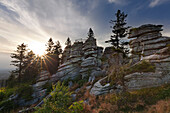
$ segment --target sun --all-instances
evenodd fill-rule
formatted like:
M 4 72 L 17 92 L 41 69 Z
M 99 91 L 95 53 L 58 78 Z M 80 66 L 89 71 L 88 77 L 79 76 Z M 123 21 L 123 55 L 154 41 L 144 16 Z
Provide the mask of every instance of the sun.
M 41 56 L 45 54 L 45 48 L 46 50 L 44 43 L 37 42 L 33 42 L 28 45 L 31 50 L 37 55 Z

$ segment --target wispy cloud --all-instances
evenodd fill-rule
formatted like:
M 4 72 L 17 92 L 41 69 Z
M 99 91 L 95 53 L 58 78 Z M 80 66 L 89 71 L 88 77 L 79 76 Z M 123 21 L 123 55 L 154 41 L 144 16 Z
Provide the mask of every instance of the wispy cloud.
M 149 7 L 151 7 L 151 8 L 162 4 L 168 1 L 170 1 L 170 0 L 151 0 L 150 5 L 149 3 Z
M 128 3 L 127 1 L 123 0 L 108 0 L 109 3 L 114 3 L 120 5 L 124 5 Z
M 0 33 L 1 35 L 9 40 L 14 40 L 20 43 L 23 41 L 27 43 L 29 43 L 32 41 L 38 41 L 43 42 L 45 43 L 48 39 L 48 38 L 52 37 L 56 40 L 60 40 L 63 43 L 68 36 L 72 38 L 72 40 L 76 39 L 77 38 L 82 38 L 83 34 L 86 35 L 87 32 L 89 27 L 94 26 L 94 25 L 88 16 L 86 16 L 89 11 L 94 9 L 96 7 L 97 3 L 93 0 L 93 2 L 87 2 L 87 11 L 83 14 L 80 9 L 82 4 L 77 5 L 77 3 L 72 0 L 49 0 L 51 1 L 43 0 L 28 0 L 30 1 L 22 0 L 1 0 L 0 2 L 0 6 L 4 6 L 0 8 Z

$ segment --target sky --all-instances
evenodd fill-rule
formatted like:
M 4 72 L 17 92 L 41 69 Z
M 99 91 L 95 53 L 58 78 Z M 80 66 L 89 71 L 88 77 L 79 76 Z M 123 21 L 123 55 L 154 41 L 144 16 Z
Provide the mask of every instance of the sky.
M 58 41 L 58 39 L 64 48 L 64 43 L 69 36 L 71 39 L 73 43 L 75 39 L 79 39 L 81 38 L 86 39 L 89 28 L 92 28 L 95 34 L 95 37 L 97 40 L 98 45 L 106 47 L 111 45 L 105 44 L 104 41 L 109 39 L 111 34 L 111 30 L 109 20 L 115 20 L 115 14 L 118 9 L 123 11 L 128 14 L 127 21 L 127 26 L 137 27 L 144 24 L 160 24 L 164 25 L 163 30 L 164 28 L 163 35 L 170 36 L 170 0 L 0 0 L 0 69 L 6 69 L 10 68 L 10 53 L 14 52 L 18 44 L 24 43 L 28 45 L 28 48 L 32 49 L 37 48 L 37 50 L 44 50 L 46 44 L 50 37 L 52 37 L 54 41 Z

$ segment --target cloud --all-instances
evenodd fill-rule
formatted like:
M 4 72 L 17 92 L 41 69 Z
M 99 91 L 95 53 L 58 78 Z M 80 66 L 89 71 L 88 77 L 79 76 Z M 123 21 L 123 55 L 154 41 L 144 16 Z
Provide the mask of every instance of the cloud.
M 128 3 L 127 0 L 125 3 L 125 0 L 108 0 L 109 3 L 114 3 L 120 5 L 124 5 Z
M 151 0 L 150 5 L 149 3 L 149 7 L 153 8 L 154 7 L 162 4 L 170 0 Z
M 43 43 L 46 43 L 50 37 L 54 38 L 54 40 L 60 40 L 63 44 L 68 36 L 73 40 L 80 38 L 84 38 L 81 36 L 86 36 L 87 33 L 89 28 L 95 26 L 92 22 L 91 18 L 87 16 L 90 11 L 94 9 L 97 5 L 97 1 L 95 0 L 91 2 L 90 1 L 83 5 L 80 1 L 78 5 L 76 0 L 49 0 L 51 1 L 43 0 L 28 0 L 30 1 L 24 0 L 1 0 L 0 3 L 0 34 L 7 39 L 16 41 L 19 44 L 23 42 L 27 43 L 31 43 L 33 41 L 39 41 Z M 87 8 L 86 9 L 83 13 L 81 9 L 83 7 L 82 6 Z
M 0 46 L 1 44 L 0 52 L 4 52 L 8 53 L 11 52 L 12 48 L 11 47 L 15 45 L 15 42 L 10 41 L 5 38 L 1 36 L 0 37 Z

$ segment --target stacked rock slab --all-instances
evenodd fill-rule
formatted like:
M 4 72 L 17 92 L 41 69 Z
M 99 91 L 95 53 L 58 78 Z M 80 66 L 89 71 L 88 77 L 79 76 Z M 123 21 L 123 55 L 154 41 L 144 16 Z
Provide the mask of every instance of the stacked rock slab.
M 102 55 L 101 53 L 103 50 L 103 48 L 101 47 L 97 47 L 96 40 L 94 37 L 90 37 L 85 41 L 82 51 L 83 49 L 84 54 L 82 59 L 81 68 L 80 72 L 82 76 L 82 78 L 93 76 L 95 76 L 96 73 L 101 71 L 100 65 L 101 67 L 101 61 L 100 59 Z
M 80 67 L 82 56 L 82 52 L 83 42 L 78 42 L 80 41 L 76 42 L 70 47 L 71 52 L 70 50 L 69 57 L 67 55 L 67 58 L 66 58 L 64 63 L 60 65 L 56 74 L 52 75 L 52 81 L 56 81 L 60 79 L 62 79 L 62 80 L 70 78 L 70 79 L 74 79 L 78 76 L 80 76 L 80 75 L 79 71 L 81 67 Z
M 64 63 L 67 62 L 68 58 L 69 59 L 71 51 L 71 46 L 66 46 L 63 52 L 62 57 L 62 61 L 60 62 Z
M 41 71 L 41 72 L 38 77 L 36 81 L 36 84 L 33 85 L 34 93 L 32 95 L 33 99 L 30 101 L 26 103 L 25 101 L 24 104 L 21 105 L 26 105 L 30 104 L 28 103 L 33 104 L 40 100 L 46 95 L 46 90 L 48 90 L 43 88 L 43 87 L 48 81 L 49 83 L 50 77 L 50 73 L 47 71 Z
M 141 60 L 142 58 L 142 57 L 151 55 L 155 53 L 157 51 L 167 46 L 168 43 L 170 43 L 170 39 L 169 37 L 165 37 L 159 32 L 162 31 L 162 25 L 158 25 L 146 24 L 147 25 L 143 25 L 137 28 L 134 28 L 130 30 L 130 33 L 129 38 L 132 39 L 132 38 L 134 39 L 130 41 L 130 46 L 132 49 L 132 56 L 134 63 L 135 63 Z
M 163 84 L 170 83 L 170 45 L 169 47 L 170 41 L 170 37 L 166 37 L 162 36 L 160 32 L 162 29 L 161 30 L 162 25 L 152 25 L 148 24 L 150 25 L 144 25 L 138 28 L 130 30 L 131 31 L 130 38 L 136 38 L 131 41 L 130 46 L 131 47 L 133 52 L 140 52 L 144 55 L 143 56 L 142 58 L 138 56 L 133 55 L 133 59 L 135 62 L 139 61 L 138 63 L 134 64 L 134 66 L 138 64 L 143 60 L 147 61 L 154 65 L 156 67 L 155 72 L 136 72 L 125 76 L 125 78 L 127 81 L 126 86 L 127 84 L 128 89 L 139 89 L 149 87 L 159 86 Z

